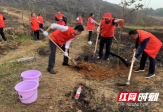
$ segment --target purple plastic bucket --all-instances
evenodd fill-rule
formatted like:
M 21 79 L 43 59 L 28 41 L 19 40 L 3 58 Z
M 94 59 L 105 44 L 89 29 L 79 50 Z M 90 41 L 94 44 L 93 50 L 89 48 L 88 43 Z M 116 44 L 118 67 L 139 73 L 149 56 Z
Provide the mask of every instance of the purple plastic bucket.
M 21 75 L 21 76 L 23 79 L 23 81 L 30 80 L 34 80 L 39 82 L 39 77 L 41 76 L 41 72 L 36 70 L 30 70 L 23 72 Z
M 18 83 L 15 87 L 15 89 L 18 93 L 19 98 L 21 102 L 25 104 L 29 104 L 37 100 L 38 92 L 37 94 L 37 89 L 39 85 L 40 84 L 36 81 L 25 81 Z

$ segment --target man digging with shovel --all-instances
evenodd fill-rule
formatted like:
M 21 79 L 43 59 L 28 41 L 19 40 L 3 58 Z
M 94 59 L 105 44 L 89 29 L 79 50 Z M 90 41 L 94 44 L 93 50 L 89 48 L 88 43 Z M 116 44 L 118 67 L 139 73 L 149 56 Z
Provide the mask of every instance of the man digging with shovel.
M 50 39 L 51 39 L 53 40 L 49 40 L 49 42 L 51 53 L 49 57 L 49 62 L 47 70 L 52 74 L 56 74 L 56 73 L 53 69 L 55 63 L 55 59 L 56 49 L 57 45 L 63 49 L 65 51 L 64 56 L 64 60 L 62 64 L 64 66 L 70 66 L 72 65 L 68 64 L 69 48 L 69 46 L 71 42 L 76 36 L 76 35 L 80 35 L 84 29 L 82 25 L 79 25 L 74 28 L 68 27 L 70 26 L 65 26 L 59 25 L 54 23 L 54 24 L 51 25 L 47 30 L 43 32 L 44 36 L 48 36 L 48 32 L 52 30 L 53 29 L 58 29 L 52 33 L 50 37 Z M 57 44 L 56 46 L 54 43 L 54 42 Z
M 140 45 L 140 49 L 133 59 L 131 60 L 136 61 L 137 58 L 142 54 L 141 60 L 140 63 L 140 67 L 137 69 L 133 71 L 136 72 L 142 72 L 146 71 L 144 69 L 147 57 L 149 57 L 150 64 L 149 68 L 149 72 L 145 77 L 145 78 L 149 78 L 155 76 L 154 71 L 155 73 L 155 60 L 156 56 L 158 53 L 162 45 L 161 41 L 158 39 L 152 34 L 148 32 L 141 30 L 131 30 L 129 33 L 130 38 L 131 38 L 136 41 L 134 52 L 137 52 L 138 45 Z

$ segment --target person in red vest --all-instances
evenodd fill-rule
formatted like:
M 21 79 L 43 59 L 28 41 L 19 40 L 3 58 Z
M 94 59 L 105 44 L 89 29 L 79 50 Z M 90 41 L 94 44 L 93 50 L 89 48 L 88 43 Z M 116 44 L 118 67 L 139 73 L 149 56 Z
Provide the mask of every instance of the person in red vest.
M 81 25 L 83 22 L 83 20 L 80 14 L 78 18 L 77 17 L 78 25 Z
M 95 29 L 95 24 L 100 25 L 92 18 L 94 17 L 94 13 L 91 13 L 89 18 L 88 19 L 87 25 L 86 29 L 89 31 L 88 40 L 88 44 L 92 44 L 91 38 L 93 30 Z
M 37 18 L 35 13 L 33 13 L 32 12 L 31 17 L 29 21 L 31 25 L 31 29 L 34 33 L 34 36 L 33 37 L 36 42 L 39 41 L 39 29 L 40 31 L 39 24 L 40 23 L 39 20 Z M 35 38 L 36 37 L 38 38 Z M 40 42 L 41 42 L 41 41 L 40 40 Z
M 136 41 L 134 50 L 132 51 L 137 52 L 137 53 L 133 59 L 131 60 L 136 61 L 137 58 L 142 54 L 141 60 L 140 63 L 140 67 L 137 69 L 133 71 L 136 72 L 142 72 L 146 71 L 144 69 L 147 58 L 148 56 L 149 58 L 150 64 L 149 68 L 149 72 L 145 77 L 145 78 L 149 78 L 155 76 L 154 71 L 155 73 L 155 63 L 156 59 L 155 61 L 156 56 L 158 53 L 162 45 L 162 42 L 156 37 L 152 34 L 148 32 L 141 30 L 131 30 L 129 33 L 130 38 Z M 137 51 L 138 46 L 140 46 L 140 48 L 138 52 Z
M 105 13 L 103 18 L 101 22 L 101 29 L 100 28 L 99 26 L 97 29 L 97 34 L 98 34 L 100 33 L 100 29 L 101 31 L 100 45 L 99 50 L 99 57 L 98 55 L 97 59 L 101 59 L 103 55 L 103 49 L 105 42 L 106 44 L 106 50 L 104 59 L 108 61 L 109 61 L 109 56 L 111 48 L 113 36 L 114 36 L 115 26 L 117 24 L 124 21 L 122 20 L 124 19 L 116 19 L 112 18 L 110 13 L 106 12 L 108 13 Z
M 40 21 L 39 26 L 42 30 L 43 28 L 43 17 L 39 14 L 38 13 L 38 18 L 37 16 L 39 23 Z M 40 31 L 41 33 L 41 30 Z
M 65 52 L 64 56 L 64 60 L 62 64 L 64 66 L 70 66 L 72 65 L 68 64 L 68 60 L 67 56 L 69 55 L 69 46 L 71 42 L 76 36 L 81 34 L 84 29 L 82 25 L 79 25 L 74 28 L 68 27 L 70 26 L 64 26 L 60 25 L 53 23 L 55 24 L 53 24 L 45 31 L 43 32 L 44 36 L 47 36 L 49 31 L 51 31 L 53 29 L 58 29 L 52 33 L 50 37 L 53 41 L 57 43 Z M 52 74 L 56 74 L 56 73 L 53 69 L 55 62 L 56 46 L 53 42 L 52 43 L 50 39 L 49 42 L 51 52 L 49 58 L 49 62 L 47 70 Z
M 65 25 L 65 23 L 63 19 L 64 19 L 64 15 L 62 14 L 61 14 L 60 10 L 58 10 L 56 16 L 55 14 L 55 19 L 57 22 L 57 24 L 61 25 Z
M 1 13 L 0 16 L 0 33 L 4 41 L 7 42 L 7 40 L 3 31 L 3 30 L 5 26 L 4 21 L 5 19 Z M 1 44 L 1 39 L 0 42 Z

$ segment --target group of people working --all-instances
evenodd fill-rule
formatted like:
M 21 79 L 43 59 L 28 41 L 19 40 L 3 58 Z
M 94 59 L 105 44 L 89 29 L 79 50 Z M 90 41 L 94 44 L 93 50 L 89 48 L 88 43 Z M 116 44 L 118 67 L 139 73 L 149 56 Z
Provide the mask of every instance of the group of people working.
M 142 72 L 146 70 L 144 70 L 147 57 L 149 57 L 150 63 L 149 69 L 149 73 L 145 76 L 145 78 L 149 78 L 155 76 L 155 62 L 156 56 L 162 46 L 162 44 L 160 40 L 152 34 L 148 32 L 141 30 L 131 30 L 129 33 L 129 37 L 134 40 L 136 41 L 134 50 L 132 51 L 136 52 L 136 54 L 132 60 L 135 61 L 142 54 L 141 62 L 140 63 L 140 67 L 137 69 L 133 71 L 136 72 Z M 48 33 L 53 29 L 57 29 L 51 34 L 50 38 L 60 47 L 64 50 L 64 59 L 62 65 L 65 66 L 72 66 L 68 62 L 69 51 L 69 47 L 71 42 L 76 36 L 81 34 L 84 29 L 82 25 L 83 21 L 81 15 L 77 18 L 78 22 L 77 26 L 73 28 L 67 25 L 66 21 L 67 19 L 64 15 L 59 12 L 61 11 L 57 11 L 57 13 L 55 16 L 56 23 L 51 24 L 51 26 L 45 31 L 43 33 L 44 36 L 48 36 Z M 121 19 L 113 18 L 109 12 L 105 13 L 100 23 L 97 23 L 93 18 L 95 13 L 91 13 L 88 19 L 86 28 L 89 32 L 88 39 L 88 44 L 92 44 L 91 38 L 92 34 L 92 33 L 95 29 L 95 23 L 98 27 L 97 28 L 97 35 L 101 34 L 99 51 L 97 59 L 102 59 L 103 57 L 103 52 L 104 44 L 106 44 L 106 50 L 104 58 L 105 60 L 109 61 L 109 56 L 111 48 L 113 38 L 114 34 L 115 26 L 116 25 L 120 23 L 123 25 L 123 19 Z M 35 13 L 32 13 L 30 19 L 31 29 L 34 33 L 34 35 L 38 38 L 35 40 L 39 40 L 39 32 L 40 28 L 43 28 L 43 17 L 39 15 L 37 18 Z M 57 46 L 50 40 L 49 39 L 49 44 L 51 53 L 50 53 L 48 66 L 47 70 L 52 74 L 56 74 L 56 71 L 53 69 L 55 64 L 55 60 L 56 50 Z M 2 37 L 6 42 L 6 39 L 3 33 L 2 33 L 4 26 L 3 20 L 5 20 L 1 14 L 0 17 L 0 29 Z M 140 47 L 139 51 L 137 51 L 138 47 L 139 45 Z
M 146 70 L 144 70 L 147 57 L 149 57 L 150 63 L 149 72 L 145 77 L 145 78 L 149 78 L 155 76 L 154 71 L 155 73 L 155 60 L 156 56 L 162 45 L 161 41 L 158 39 L 152 34 L 148 32 L 141 30 L 131 30 L 129 33 L 129 37 L 134 40 L 136 41 L 135 48 L 133 51 L 137 53 L 132 60 L 135 61 L 142 54 L 141 62 L 140 63 L 140 67 L 137 69 L 133 71 L 136 72 L 142 72 Z M 89 31 L 88 40 L 88 44 L 92 44 L 91 39 L 92 33 L 95 29 L 95 24 L 98 26 L 97 31 L 97 35 L 101 34 L 99 51 L 99 55 L 96 59 L 102 59 L 103 55 L 103 49 L 105 43 L 106 45 L 106 50 L 104 58 L 105 60 L 109 61 L 109 56 L 111 48 L 113 36 L 114 36 L 115 25 L 119 24 L 119 22 L 123 28 L 123 19 L 112 18 L 111 14 L 109 13 L 105 13 L 100 23 L 98 23 L 93 19 L 94 15 L 95 14 L 91 13 L 89 19 L 88 17 L 87 25 L 86 29 Z M 65 25 L 61 23 L 62 21 L 53 24 L 45 31 L 42 33 L 46 36 L 48 36 L 48 32 L 52 30 L 53 29 L 58 29 L 52 33 L 50 37 L 54 42 L 55 42 L 65 51 L 64 58 L 62 65 L 67 66 L 72 66 L 68 63 L 68 59 L 67 57 L 69 54 L 69 46 L 71 42 L 76 36 L 81 34 L 84 29 L 82 25 L 83 20 L 82 19 L 81 15 L 77 18 L 78 22 L 78 25 L 74 28 L 69 27 L 71 26 L 62 26 Z M 52 74 L 56 74 L 56 71 L 53 70 L 54 65 L 55 61 L 56 47 L 56 45 L 54 44 L 49 40 L 50 47 L 51 53 L 49 57 L 49 62 L 47 70 Z M 140 50 L 137 52 L 138 45 L 139 47 L 140 45 Z M 59 16 L 59 20 L 62 20 L 61 16 L 60 18 Z

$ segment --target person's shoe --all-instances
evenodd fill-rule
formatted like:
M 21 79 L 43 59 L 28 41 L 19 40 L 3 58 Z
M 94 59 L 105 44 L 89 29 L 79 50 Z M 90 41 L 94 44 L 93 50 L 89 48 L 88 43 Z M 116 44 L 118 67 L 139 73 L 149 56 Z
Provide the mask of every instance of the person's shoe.
M 140 70 L 139 68 L 135 70 L 133 71 L 135 72 L 144 72 L 146 70 Z
M 149 73 L 144 77 L 146 78 L 150 78 L 155 76 L 155 74 L 151 74 Z
M 96 58 L 97 60 L 103 58 L 99 56 Z
M 47 69 L 49 73 L 53 74 L 57 74 L 56 73 L 53 69 Z
M 89 42 L 87 43 L 91 45 L 92 43 L 92 41 L 87 41 Z
M 35 42 L 38 42 L 36 39 Z
M 73 66 L 71 64 L 67 63 L 62 63 L 63 66 Z
M 109 61 L 109 58 L 105 58 L 105 60 Z
M 42 42 L 40 39 L 38 42 Z

